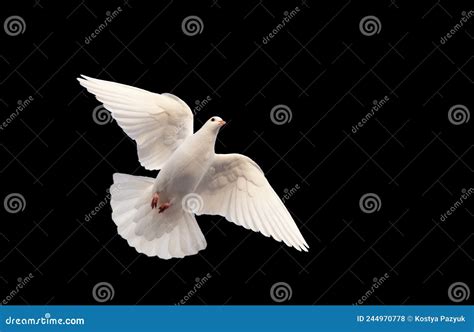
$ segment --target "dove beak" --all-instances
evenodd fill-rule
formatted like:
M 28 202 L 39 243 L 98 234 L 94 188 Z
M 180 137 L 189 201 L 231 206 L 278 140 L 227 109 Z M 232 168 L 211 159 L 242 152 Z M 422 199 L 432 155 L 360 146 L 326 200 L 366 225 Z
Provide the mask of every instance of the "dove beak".
M 226 124 L 226 121 L 222 120 L 221 120 L 217 123 L 221 126 L 222 126 Z

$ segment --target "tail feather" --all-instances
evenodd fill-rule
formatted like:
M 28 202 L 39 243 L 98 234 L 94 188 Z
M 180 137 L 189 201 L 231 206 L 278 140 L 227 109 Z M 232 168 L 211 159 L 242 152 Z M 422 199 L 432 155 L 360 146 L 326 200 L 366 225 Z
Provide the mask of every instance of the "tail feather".
M 154 181 L 152 178 L 116 173 L 113 178 L 114 182 L 110 189 L 111 197 L 112 217 L 118 228 L 118 233 L 133 247 L 139 252 L 151 256 L 157 256 L 164 259 L 176 257 L 182 257 L 195 254 L 207 246 L 206 241 L 198 225 L 194 215 L 183 210 L 180 204 L 174 204 L 163 213 L 159 214 L 157 209 L 152 209 L 150 205 Z

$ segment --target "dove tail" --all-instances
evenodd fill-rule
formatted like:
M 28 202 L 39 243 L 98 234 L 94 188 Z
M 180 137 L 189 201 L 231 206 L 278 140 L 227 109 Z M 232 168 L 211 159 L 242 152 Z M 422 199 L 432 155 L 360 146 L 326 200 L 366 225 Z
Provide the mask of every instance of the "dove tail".
M 194 254 L 208 246 L 193 214 L 185 211 L 180 204 L 174 204 L 162 213 L 158 213 L 158 209 L 152 209 L 150 204 L 152 199 L 154 182 L 153 178 L 116 173 L 113 177 L 114 182 L 110 189 L 112 212 L 112 218 L 117 226 L 119 234 L 133 247 L 139 252 L 151 256 L 157 256 L 162 259 L 179 258 Z

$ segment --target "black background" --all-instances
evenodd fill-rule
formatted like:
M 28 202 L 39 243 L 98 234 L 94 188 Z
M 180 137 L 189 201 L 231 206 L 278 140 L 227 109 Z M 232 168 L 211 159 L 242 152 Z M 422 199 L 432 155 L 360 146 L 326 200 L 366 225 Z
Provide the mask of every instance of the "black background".
M 0 298 L 8 295 L 20 279 L 31 273 L 35 276 L 9 303 L 14 304 L 93 304 L 92 288 L 99 282 L 110 282 L 116 294 L 109 304 L 177 304 L 193 287 L 197 277 L 212 276 L 187 303 L 198 304 L 271 304 L 270 288 L 277 282 L 287 282 L 293 292 L 289 304 L 353 304 L 369 290 L 375 277 L 390 276 L 365 303 L 376 304 L 449 304 L 448 287 L 455 282 L 472 282 L 472 196 L 444 222 L 439 217 L 460 197 L 462 190 L 473 187 L 472 121 L 456 126 L 448 120 L 448 110 L 457 103 L 473 109 L 473 18 L 443 46 L 439 40 L 461 19 L 462 12 L 472 9 L 467 2 L 404 2 L 400 1 L 288 2 L 156 2 L 153 6 L 137 2 L 46 2 L 2 3 L 1 20 L 16 14 L 24 19 L 27 29 L 19 36 L 9 36 L 0 29 L 0 115 L 4 120 L 14 111 L 18 101 L 33 96 L 34 101 L 0 133 L 1 151 L 0 165 L 2 199 L 11 193 L 20 193 L 25 199 L 25 210 L 12 214 L 0 208 Z M 156 92 L 173 92 L 193 107 L 198 99 L 213 98 L 195 117 L 196 129 L 213 114 L 230 122 L 219 136 L 218 153 L 242 152 L 258 162 L 279 196 L 298 185 L 300 189 L 285 202 L 310 246 L 310 253 L 300 253 L 273 240 L 234 225 L 218 217 L 198 217 L 198 221 L 208 241 L 207 249 L 194 256 L 166 261 L 140 255 L 117 235 L 108 204 L 87 222 L 85 216 L 104 200 L 114 172 L 154 176 L 139 166 L 134 143 L 114 122 L 98 126 L 91 115 L 99 103 L 78 84 L 75 78 L 81 74 L 128 84 Z M 350 129 L 369 112 L 373 102 L 386 96 L 390 101 L 355 135 Z M 359 29 L 359 21 L 370 14 L 381 20 L 380 33 L 365 37 Z M 201 34 L 186 36 L 180 24 L 189 15 L 199 16 L 205 25 Z M 380 210 L 369 214 L 360 211 L 359 200 L 366 193 L 376 193 L 381 199 Z M 279 126 L 270 120 L 270 110 L 279 103 L 290 107 L 292 120 Z M 262 41 L 296 5 L 301 11 L 266 45 Z M 123 11 L 88 45 L 85 40 L 118 5 Z

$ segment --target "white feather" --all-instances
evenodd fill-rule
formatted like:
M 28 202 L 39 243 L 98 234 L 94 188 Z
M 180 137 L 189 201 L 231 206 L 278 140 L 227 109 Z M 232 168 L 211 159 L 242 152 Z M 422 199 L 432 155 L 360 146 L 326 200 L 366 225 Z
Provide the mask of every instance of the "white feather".
M 137 142 L 137 149 L 140 162 L 146 169 L 157 170 L 162 168 L 166 161 L 185 139 L 193 133 L 193 115 L 188 106 L 179 98 L 170 94 L 158 94 L 134 87 L 121 84 L 92 78 L 82 75 L 83 78 L 78 78 L 79 82 L 100 101 L 125 132 L 129 136 Z
M 111 196 L 112 218 L 117 225 L 119 234 L 133 247 L 139 252 L 151 256 L 157 256 L 163 259 L 193 255 L 207 246 L 206 241 L 195 219 L 194 215 L 183 210 L 180 206 L 172 207 L 164 213 L 159 214 L 157 209 L 152 210 L 149 204 L 150 200 L 142 200 L 142 195 L 151 199 L 154 179 L 117 173 L 113 175 L 114 183 L 110 190 Z M 142 204 L 137 206 L 137 202 L 143 202 Z
M 198 214 L 218 214 L 223 216 L 228 220 L 236 224 L 262 233 L 297 249 L 306 251 L 309 247 L 297 227 L 291 216 L 268 182 L 259 166 L 248 157 L 238 154 L 220 154 L 215 156 L 211 169 L 201 181 L 196 191 L 203 199 L 204 205 Z M 213 202 L 223 197 L 229 201 L 218 205 Z

